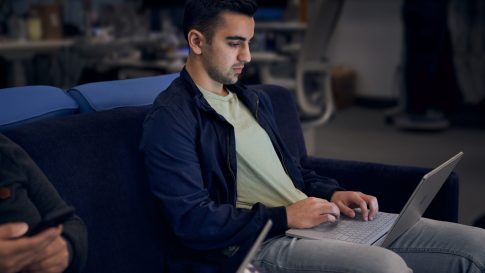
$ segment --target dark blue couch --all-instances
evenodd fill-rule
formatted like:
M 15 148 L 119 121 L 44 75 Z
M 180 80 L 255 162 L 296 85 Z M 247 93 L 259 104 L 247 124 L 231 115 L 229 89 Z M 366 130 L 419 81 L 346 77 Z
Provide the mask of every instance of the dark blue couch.
M 164 239 L 165 226 L 156 201 L 150 192 L 147 184 L 142 155 L 138 149 L 142 128 L 142 122 L 150 106 L 129 106 L 89 113 L 74 114 L 64 117 L 40 121 L 8 129 L 4 133 L 23 147 L 46 174 L 66 201 L 76 207 L 77 213 L 85 220 L 89 234 L 89 255 L 85 272 L 166 272 L 164 265 L 165 253 L 171 249 Z M 379 198 L 381 211 L 398 212 L 403 206 L 422 176 L 428 170 L 423 168 L 396 166 L 310 157 L 307 156 L 297 112 L 291 93 L 277 86 L 261 85 L 256 87 L 262 89 L 268 93 L 272 101 L 280 131 L 295 157 L 300 158 L 303 165 L 316 171 L 321 174 L 338 179 L 344 187 L 375 195 Z M 424 216 L 449 221 L 457 221 L 458 197 L 458 176 L 452 174 Z

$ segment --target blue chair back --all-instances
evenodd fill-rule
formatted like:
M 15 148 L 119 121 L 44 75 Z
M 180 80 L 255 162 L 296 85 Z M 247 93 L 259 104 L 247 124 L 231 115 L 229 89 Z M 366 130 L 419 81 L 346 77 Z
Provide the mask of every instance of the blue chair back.
M 68 94 L 72 96 L 79 104 L 81 112 L 90 112 L 108 110 L 121 107 L 134 106 L 142 106 L 151 105 L 158 94 L 169 86 L 172 81 L 178 77 L 179 73 L 174 73 L 165 75 L 122 80 L 107 81 L 90 83 L 79 85 L 68 90 Z
M 79 112 L 79 105 L 68 95 L 62 90 L 58 88 L 49 86 L 25 86 L 23 87 L 15 87 L 0 89 L 0 131 L 40 120 L 56 117 L 69 115 Z

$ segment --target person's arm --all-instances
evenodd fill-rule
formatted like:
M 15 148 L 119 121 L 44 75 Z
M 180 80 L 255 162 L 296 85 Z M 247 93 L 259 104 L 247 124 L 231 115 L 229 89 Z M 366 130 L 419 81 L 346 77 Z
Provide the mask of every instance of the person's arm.
M 166 219 L 169 223 L 172 230 L 182 243 L 188 247 L 201 250 L 220 249 L 240 244 L 255 236 L 268 219 L 272 219 L 277 230 L 281 234 L 286 230 L 287 226 L 285 207 L 268 208 L 261 204 L 256 204 L 250 209 L 237 209 L 234 204 L 225 202 L 217 203 L 211 198 L 201 171 L 201 164 L 211 164 L 200 160 L 198 152 L 200 148 L 198 143 L 197 122 L 192 115 L 174 105 L 159 108 L 146 119 L 142 141 L 140 147 L 144 154 L 148 177 L 152 191 L 161 203 Z M 220 187 L 220 191 L 225 190 L 223 185 L 211 185 L 211 187 Z M 226 183 L 226 181 L 215 181 L 211 183 Z
M 36 207 L 41 217 L 58 210 L 63 209 L 67 206 L 48 179 L 26 152 L 19 146 L 4 136 L 0 134 L 1 140 L 0 147 L 2 151 L 3 162 L 8 163 L 8 179 L 14 183 L 22 183 L 28 192 L 28 197 Z M 63 227 L 62 237 L 54 241 L 52 246 L 44 249 L 44 257 L 51 257 L 55 252 L 62 256 L 63 251 L 57 251 L 61 248 L 67 250 L 68 254 L 67 259 L 69 266 L 65 272 L 80 272 L 87 258 L 87 232 L 84 224 L 78 216 L 74 215 L 62 223 Z M 43 263 L 31 266 L 40 267 Z
M 87 231 L 84 223 L 79 216 L 74 215 L 62 223 L 64 227 L 62 234 L 62 238 L 64 242 L 58 241 L 56 242 L 58 247 L 65 245 L 68 252 L 68 261 L 69 267 L 64 271 L 67 273 L 81 272 L 87 258 Z M 31 198 L 36 205 L 42 215 L 46 215 L 50 212 L 65 208 L 67 205 L 59 195 L 55 189 L 42 172 L 36 167 L 36 166 L 32 168 L 33 177 L 30 181 L 34 181 L 31 188 Z M 46 250 L 45 256 L 51 256 L 55 248 L 47 249 Z M 34 268 L 42 266 L 43 262 L 39 262 Z

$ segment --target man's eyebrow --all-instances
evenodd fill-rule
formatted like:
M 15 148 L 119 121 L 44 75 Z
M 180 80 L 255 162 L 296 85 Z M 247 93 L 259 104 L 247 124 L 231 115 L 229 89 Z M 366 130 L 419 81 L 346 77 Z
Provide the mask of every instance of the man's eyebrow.
M 228 40 L 232 40 L 243 41 L 243 42 L 247 40 L 247 39 L 241 36 L 229 36 L 224 39 Z

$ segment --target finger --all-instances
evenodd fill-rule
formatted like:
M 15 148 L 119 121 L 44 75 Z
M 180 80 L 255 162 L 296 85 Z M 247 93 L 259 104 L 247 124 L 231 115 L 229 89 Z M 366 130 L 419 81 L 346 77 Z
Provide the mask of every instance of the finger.
M 46 240 L 49 238 L 52 239 L 49 241 L 52 241 L 58 237 L 62 232 L 63 228 L 63 225 L 57 225 L 59 226 L 51 227 L 47 228 L 36 234 L 30 237 L 31 238 L 35 238 L 39 237 Z
M 340 210 L 336 204 L 334 203 L 328 203 L 327 206 L 327 213 L 333 215 L 338 221 L 338 219 L 340 216 Z
M 24 254 L 31 255 L 38 252 L 49 245 L 53 241 L 60 235 L 62 229 L 59 227 L 51 228 L 47 229 L 36 235 L 19 239 L 13 252 L 16 253 L 20 253 Z
M 22 222 L 18 223 L 12 223 L 0 225 L 0 239 L 12 239 L 20 237 L 25 234 L 28 230 L 28 225 L 25 223 Z
M 62 272 L 62 270 L 57 267 L 53 267 L 49 268 L 36 270 L 22 271 L 22 273 L 55 273 Z
M 336 215 L 337 219 L 340 215 L 340 210 L 339 208 L 335 203 L 331 202 L 330 201 L 329 206 L 331 206 L 331 210 L 334 215 Z
M 50 261 L 45 261 L 41 264 L 33 264 L 26 268 L 27 269 L 21 272 L 25 273 L 35 273 L 40 272 L 38 273 L 58 272 L 62 272 L 67 268 L 67 264 L 55 262 L 56 261 L 52 261 L 48 260 Z
M 53 248 L 49 246 L 43 254 L 43 257 L 39 259 L 40 258 L 35 259 L 28 267 L 29 270 L 33 271 L 42 270 L 67 263 L 68 259 L 68 253 L 67 248 L 61 249 L 63 248 L 55 247 Z
M 67 250 L 65 251 L 61 251 L 57 253 L 54 255 L 31 264 L 26 268 L 29 272 L 62 272 L 68 265 L 68 254 Z M 54 271 L 53 270 L 53 269 L 58 269 Z
M 5 248 L 10 250 L 10 252 L 2 254 L 2 258 L 4 258 L 7 263 L 4 265 L 8 272 L 19 272 L 25 268 L 28 265 L 34 261 L 35 255 L 30 252 L 18 252 L 16 248 L 18 243 L 20 239 L 12 240 L 4 243 Z M 1 267 L 0 272 L 3 272 Z
M 40 260 L 48 259 L 59 254 L 60 253 L 64 251 L 67 251 L 67 244 L 65 240 L 63 239 L 61 235 L 59 235 L 54 241 L 45 248 L 43 250 L 39 251 L 37 256 L 33 263 L 42 261 Z
M 369 206 L 369 220 L 373 220 L 375 216 L 376 216 L 379 209 L 378 204 L 377 198 L 373 197 L 375 196 L 366 195 L 367 202 Z
M 340 212 L 344 214 L 345 215 L 350 218 L 354 218 L 355 216 L 355 211 L 351 208 L 347 206 L 344 202 L 340 201 L 339 200 L 336 204 Z
M 369 214 L 367 202 L 363 199 L 361 199 L 361 201 L 359 203 L 359 207 L 361 211 L 362 217 L 364 221 L 368 221 L 368 216 Z
M 328 222 L 332 222 L 332 223 L 337 221 L 338 218 L 335 215 L 328 213 L 324 214 L 322 214 L 320 223 Z
M 9 250 L 8 259 L 15 273 L 21 270 L 26 266 L 30 264 L 34 261 L 37 256 L 38 251 L 49 244 L 53 240 L 49 237 L 55 238 L 55 235 L 58 230 L 47 232 L 41 236 L 29 237 L 25 237 L 17 239 L 13 239 L 9 240 L 3 242 Z M 17 230 L 19 227 L 14 227 L 12 234 L 16 235 L 21 234 L 25 234 L 25 224 L 21 224 L 20 227 L 20 231 Z M 8 230 L 7 232 L 2 234 L 9 234 Z M 12 227 L 8 227 L 8 229 Z

